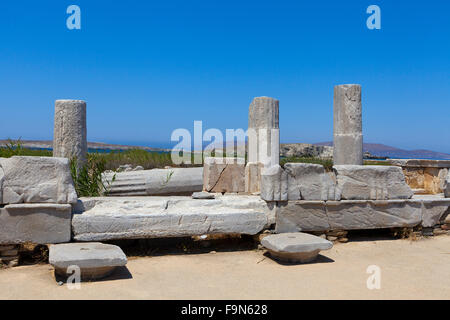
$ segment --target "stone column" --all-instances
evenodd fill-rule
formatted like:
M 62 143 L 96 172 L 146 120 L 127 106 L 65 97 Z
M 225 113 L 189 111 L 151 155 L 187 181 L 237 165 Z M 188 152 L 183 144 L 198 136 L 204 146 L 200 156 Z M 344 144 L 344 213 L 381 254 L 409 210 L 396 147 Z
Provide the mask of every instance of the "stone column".
M 55 105 L 54 131 L 53 150 L 53 157 L 62 157 L 71 159 L 76 156 L 79 165 L 86 161 L 87 151 L 87 139 L 86 116 L 86 102 L 81 100 L 56 100 Z
M 361 85 L 346 84 L 340 85 L 334 87 L 334 146 L 333 157 L 334 165 L 363 165 L 363 146 L 362 123 Z
M 275 99 L 267 97 L 256 97 L 250 105 L 249 110 L 248 139 L 248 162 L 246 170 L 246 192 L 253 193 L 260 191 L 260 181 L 255 181 L 260 179 L 260 173 L 253 172 L 256 170 L 261 170 L 262 167 L 269 168 L 279 164 L 280 141 L 279 140 L 279 101 Z

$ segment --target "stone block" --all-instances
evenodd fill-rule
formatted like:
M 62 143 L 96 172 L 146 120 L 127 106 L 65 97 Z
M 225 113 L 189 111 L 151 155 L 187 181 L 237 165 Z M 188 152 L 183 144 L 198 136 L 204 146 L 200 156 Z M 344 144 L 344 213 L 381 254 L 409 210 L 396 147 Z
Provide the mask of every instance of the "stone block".
M 278 164 L 269 168 L 262 170 L 261 177 L 261 198 L 266 201 L 288 201 L 288 179 L 287 174 Z
M 347 230 L 370 229 L 388 228 L 397 227 L 412 227 L 421 223 L 422 215 L 421 203 L 417 201 L 407 200 L 370 201 L 360 200 L 351 201 L 347 200 L 341 201 L 330 201 L 326 202 L 326 206 L 328 219 L 331 229 L 336 230 Z
M 306 263 L 314 261 L 321 250 L 327 250 L 332 248 L 333 244 L 329 241 L 313 235 L 304 233 L 281 233 L 283 234 L 270 235 L 262 239 L 261 243 L 269 252 L 271 256 L 282 261 L 298 263 Z
M 10 204 L 0 209 L 0 244 L 18 244 L 28 242 L 39 244 L 60 243 L 71 241 L 71 205 L 67 204 Z
M 68 159 L 62 158 L 23 156 L 13 156 L 12 158 L 0 158 L 0 199 L 2 204 L 31 203 L 52 203 L 63 204 L 68 203 L 72 204 L 77 202 L 77 196 L 72 179 Z
M 406 184 L 405 177 L 401 168 L 394 166 L 383 166 L 373 165 L 369 166 L 343 165 L 335 165 L 333 168 L 336 175 L 338 193 L 341 194 L 341 199 L 350 200 L 379 200 L 402 199 L 408 199 L 413 196 L 413 192 L 410 187 Z
M 335 183 L 329 173 L 327 173 L 322 165 L 305 163 L 288 163 L 283 166 L 288 175 L 288 199 L 291 200 L 339 200 L 340 196 L 336 191 Z
M 262 163 L 252 162 L 248 162 L 245 167 L 245 192 L 251 194 L 261 193 L 261 172 L 263 168 L 264 167 Z
M 289 201 L 282 203 L 278 203 L 277 207 L 276 222 L 276 232 L 279 233 L 293 232 L 308 231 L 325 231 L 331 229 L 329 224 L 326 209 L 325 201 Z
M 422 202 L 422 227 L 433 227 L 440 223 L 441 218 L 445 217 L 446 213 L 450 211 L 450 199 L 423 199 Z
M 230 193 L 245 192 L 245 163 L 244 159 L 226 158 L 213 158 L 209 157 L 204 159 L 203 178 L 203 190 L 208 192 L 221 193 Z
M 58 275 L 67 277 L 67 269 L 72 266 L 76 266 L 80 268 L 81 278 L 85 280 L 98 279 L 105 277 L 111 274 L 116 267 L 126 266 L 127 259 L 120 247 L 114 245 L 98 243 L 94 242 L 95 243 L 72 243 L 51 245 L 49 249 L 49 262 L 55 269 L 55 273 Z
M 193 199 L 189 197 L 107 197 L 82 200 L 88 202 L 86 211 L 74 215 L 72 221 L 74 239 L 78 241 L 98 241 L 119 239 L 159 238 L 192 236 L 210 234 L 256 234 L 274 222 L 275 210 L 274 205 L 269 204 L 257 196 L 233 196 L 216 196 L 216 199 Z

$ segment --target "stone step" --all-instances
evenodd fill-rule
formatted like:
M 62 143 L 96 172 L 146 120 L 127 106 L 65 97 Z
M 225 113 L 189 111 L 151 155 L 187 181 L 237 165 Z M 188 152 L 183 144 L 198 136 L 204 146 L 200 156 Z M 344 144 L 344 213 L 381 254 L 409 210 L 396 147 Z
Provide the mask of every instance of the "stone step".
M 256 196 L 249 196 L 217 195 L 215 199 L 193 199 L 189 197 L 174 196 L 170 197 L 116 197 L 82 198 L 74 211 L 72 222 L 72 230 L 74 239 L 78 241 L 100 241 L 118 239 L 181 237 L 210 234 L 245 234 L 254 235 L 275 222 L 275 205 L 268 203 Z
M 72 243 L 51 245 L 49 249 L 49 262 L 55 269 L 55 274 L 62 277 L 66 277 L 73 274 L 77 267 L 80 273 L 80 280 L 93 280 L 103 278 L 109 275 L 118 267 L 125 266 L 128 260 L 120 247 L 113 245 L 93 242 L 91 243 Z

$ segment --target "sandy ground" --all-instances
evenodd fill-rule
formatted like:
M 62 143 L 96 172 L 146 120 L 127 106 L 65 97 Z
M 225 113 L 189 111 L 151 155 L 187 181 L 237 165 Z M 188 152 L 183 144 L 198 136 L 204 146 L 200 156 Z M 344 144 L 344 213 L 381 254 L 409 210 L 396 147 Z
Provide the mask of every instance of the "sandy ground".
M 450 299 L 450 236 L 440 236 L 432 239 L 422 239 L 418 241 L 396 240 L 361 241 L 335 245 L 331 250 L 325 251 L 316 263 L 304 265 L 286 265 L 280 264 L 267 257 L 262 250 L 258 250 L 160 256 L 137 258 L 130 258 L 127 267 L 119 271 L 107 281 L 83 283 L 80 289 L 69 290 L 67 285 L 57 286 L 51 265 L 32 265 L 0 270 L 0 299 L 7 299 Z M 366 272 L 369 265 L 378 265 L 381 271 L 381 289 L 368 290 L 366 283 L 367 279 L 370 275 Z

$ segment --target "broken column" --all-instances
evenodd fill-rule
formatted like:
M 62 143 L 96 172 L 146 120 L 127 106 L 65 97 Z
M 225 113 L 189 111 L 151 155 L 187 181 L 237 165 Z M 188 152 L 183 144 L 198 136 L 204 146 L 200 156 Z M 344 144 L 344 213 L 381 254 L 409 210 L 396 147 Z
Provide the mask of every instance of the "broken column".
M 53 150 L 53 157 L 62 157 L 71 159 L 76 157 L 79 165 L 86 161 L 87 151 L 87 139 L 86 116 L 86 102 L 81 100 L 56 100 L 55 105 L 54 131 Z
M 254 170 L 261 170 L 262 167 L 269 168 L 279 164 L 279 153 L 280 149 L 279 132 L 279 101 L 275 99 L 267 97 L 255 97 L 249 108 L 248 143 L 248 162 L 246 172 L 246 192 L 253 193 L 260 191 L 260 175 Z
M 334 143 L 333 160 L 335 165 L 363 165 L 363 146 L 362 123 L 361 85 L 346 84 L 340 85 L 334 87 Z

